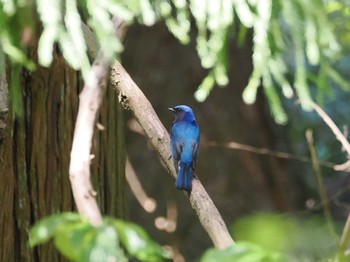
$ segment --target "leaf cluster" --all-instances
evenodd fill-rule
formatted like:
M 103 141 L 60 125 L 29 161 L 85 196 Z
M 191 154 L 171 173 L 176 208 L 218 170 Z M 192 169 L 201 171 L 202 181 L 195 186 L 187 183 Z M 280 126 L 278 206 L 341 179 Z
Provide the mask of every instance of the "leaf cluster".
M 40 0 L 32 1 L 0 0 L 0 51 L 8 55 L 12 61 L 24 65 L 30 70 L 34 70 L 34 63 L 27 58 L 25 49 L 27 44 L 23 36 L 27 32 L 33 31 L 33 13 L 35 9 L 43 27 L 38 46 L 39 65 L 49 66 L 53 58 L 53 49 L 57 43 L 67 61 L 75 70 L 81 70 L 85 81 L 90 67 L 85 40 L 82 31 L 82 23 L 86 22 L 94 32 L 102 51 L 111 60 L 124 49 L 115 33 L 112 17 L 117 17 L 129 24 L 137 22 L 149 26 L 163 19 L 169 30 L 181 43 L 186 44 L 190 41 L 191 24 L 197 28 L 196 47 L 202 66 L 208 70 L 208 74 L 203 80 L 195 94 L 197 101 L 205 101 L 215 84 L 225 87 L 229 82 L 228 71 L 228 44 L 232 37 L 242 44 L 248 31 L 252 31 L 253 53 L 252 57 L 253 71 L 243 94 L 244 101 L 249 104 L 255 101 L 258 87 L 262 86 L 269 103 L 272 114 L 278 123 L 286 123 L 287 116 L 282 104 L 281 96 L 291 98 L 295 92 L 304 109 L 311 109 L 310 104 L 312 97 L 310 93 L 310 84 L 317 85 L 320 97 L 329 92 L 330 80 L 348 91 L 349 85 L 335 69 L 333 64 L 340 58 L 341 48 L 334 27 L 340 24 L 330 14 L 336 13 L 338 18 L 347 16 L 346 11 L 338 11 L 344 8 L 348 10 L 348 6 L 340 1 L 304 0 L 289 1 L 279 0 L 220 0 L 216 1 L 206 0 L 152 0 L 106 0 L 102 1 L 94 0 Z
M 90 224 L 85 218 L 76 213 L 63 213 L 49 216 L 36 223 L 29 231 L 29 245 L 33 247 L 53 239 L 56 248 L 66 257 L 72 261 L 111 261 L 111 259 L 118 261 L 127 261 L 130 256 L 136 258 L 140 261 L 148 261 L 152 262 L 161 261 L 165 258 L 170 258 L 171 254 L 163 249 L 160 245 L 153 241 L 141 227 L 132 223 L 118 219 L 110 218 L 105 218 L 102 225 L 95 227 Z

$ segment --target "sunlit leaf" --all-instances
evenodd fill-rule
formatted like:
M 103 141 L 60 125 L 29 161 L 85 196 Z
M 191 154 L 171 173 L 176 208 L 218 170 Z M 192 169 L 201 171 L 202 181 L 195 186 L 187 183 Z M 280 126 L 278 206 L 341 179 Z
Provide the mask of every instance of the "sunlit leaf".
M 215 79 L 218 85 L 220 86 L 224 86 L 228 84 L 229 80 L 227 76 L 226 66 L 225 66 L 222 64 L 217 64 L 214 68 L 214 73 Z
M 216 261 L 225 262 L 233 262 L 231 261 L 240 262 L 282 262 L 286 261 L 284 257 L 280 254 L 276 252 L 272 252 L 265 250 L 261 247 L 257 245 L 250 243 L 243 242 L 239 242 L 223 250 L 215 249 L 209 249 L 203 256 L 200 261 L 203 262 L 218 262 Z
M 170 11 L 166 17 L 166 24 L 173 35 L 183 44 L 185 44 L 189 43 L 190 38 L 189 37 L 190 26 L 189 13 L 189 7 L 186 1 L 182 0 L 174 0 L 173 3 L 175 7 L 176 11 L 175 19 L 170 15 Z M 163 12 L 164 14 L 166 10 L 164 10 L 165 6 L 164 4 L 163 7 Z M 171 9 L 170 5 L 169 6 Z
M 55 233 L 54 240 L 55 245 L 60 252 L 69 259 L 73 261 L 87 261 L 90 254 L 89 251 L 93 248 L 94 244 L 94 239 L 97 233 L 95 228 L 87 221 L 83 222 L 71 224 L 66 224 L 58 228 L 57 232 Z
M 73 68 L 77 70 L 83 68 L 87 70 L 89 69 L 89 61 L 87 55 L 87 49 L 83 35 L 82 29 L 82 25 L 80 16 L 78 12 L 76 0 L 66 0 L 66 8 L 65 23 L 67 30 L 66 34 L 62 33 L 60 39 L 64 55 L 66 59 Z
M 231 229 L 235 236 L 236 241 L 248 241 L 258 245 L 265 250 L 269 250 L 272 252 L 278 252 L 282 253 L 290 259 L 283 261 L 301 261 L 307 258 L 307 261 L 321 261 L 334 253 L 337 247 L 338 237 L 330 233 L 326 224 L 320 219 L 315 218 L 311 219 L 299 219 L 283 214 L 258 213 L 241 219 L 234 224 Z
M 60 0 L 41 0 L 37 2 L 39 15 L 41 20 L 44 25 L 44 29 L 39 41 L 38 51 L 39 63 L 44 66 L 48 66 L 52 63 L 53 57 L 53 46 L 55 42 L 58 39 L 62 29 L 62 24 Z
M 109 10 L 111 13 L 112 14 L 120 19 L 121 19 L 127 23 L 131 22 L 135 15 L 135 13 L 134 13 L 126 7 L 117 2 L 113 0 L 107 0 L 105 1 L 101 1 L 101 6 L 107 10 Z
M 255 19 L 256 16 L 255 15 L 251 10 L 246 0 L 234 0 L 235 7 L 235 11 L 236 11 L 240 20 L 245 27 L 249 28 L 253 26 Z
M 254 69 L 250 77 L 248 84 L 244 90 L 242 96 L 245 103 L 250 104 L 254 103 L 256 99 L 257 91 L 258 88 L 261 83 L 261 76 L 262 76 L 261 72 L 256 69 Z
M 54 235 L 61 225 L 74 224 L 84 221 L 83 220 L 80 215 L 76 213 L 64 213 L 52 215 L 43 219 L 38 222 L 30 229 L 29 234 L 29 242 L 30 246 L 35 246 L 44 243 L 54 236 Z
M 188 33 L 189 32 L 190 22 L 186 20 L 179 22 L 172 18 L 168 18 L 166 22 L 166 24 L 168 27 L 170 31 L 175 37 L 179 39 L 179 40 L 182 44 L 186 44 L 190 41 Z
M 2 8 L 4 12 L 11 16 L 12 15 L 15 13 L 17 8 L 15 0 L 2 0 L 1 3 L 2 1 L 3 8 Z
M 112 225 L 114 225 L 117 230 L 120 240 L 130 254 L 140 260 L 145 261 L 161 261 L 165 258 L 170 258 L 170 254 L 164 251 L 158 244 L 151 240 L 147 233 L 139 226 L 125 221 L 119 220 L 113 220 Z
M 212 72 L 208 74 L 202 82 L 195 93 L 195 97 L 198 102 L 204 102 L 208 96 L 213 87 L 215 82 L 215 78 L 213 73 Z
M 119 244 L 119 241 L 117 233 L 114 227 L 103 225 L 96 229 L 97 233 L 92 241 L 93 244 L 88 252 L 89 253 L 87 261 L 109 261 L 113 259 L 119 262 L 128 261 L 122 249 Z
M 285 111 L 283 107 L 279 96 L 277 92 L 272 85 L 270 86 L 265 86 L 264 88 L 264 92 L 268 100 L 268 104 L 273 117 L 278 124 L 286 124 L 287 120 L 288 119 Z
M 337 71 L 330 67 L 327 67 L 326 71 L 327 71 L 326 73 L 330 78 L 332 80 L 341 88 L 347 91 L 349 91 L 350 89 L 350 85 L 349 81 L 345 80 Z
M 306 20 L 305 32 L 307 36 L 306 41 L 306 53 L 309 61 L 311 65 L 315 65 L 319 64 L 320 57 L 318 44 L 317 43 L 317 29 L 315 23 L 309 20 Z
M 96 0 L 79 1 L 75 0 L 36 0 L 37 8 L 43 28 L 38 47 L 38 60 L 41 65 L 48 66 L 52 63 L 55 44 L 60 48 L 65 59 L 71 67 L 82 72 L 84 80 L 88 81 L 90 67 L 84 38 L 81 29 L 82 23 L 81 12 L 96 36 L 98 44 L 106 57 L 112 60 L 124 50 L 121 40 L 116 37 L 112 17 L 116 16 L 130 24 L 136 21 L 147 26 L 151 26 L 163 19 L 169 30 L 182 44 L 190 43 L 191 29 L 196 35 L 196 49 L 202 66 L 211 72 L 202 82 L 195 94 L 197 101 L 205 101 L 214 86 L 226 86 L 228 82 L 228 36 L 233 36 L 240 46 L 252 31 L 252 59 L 253 71 L 243 95 L 243 100 L 250 104 L 255 102 L 258 86 L 265 86 L 267 74 L 271 80 L 271 88 L 266 93 L 268 101 L 275 104 L 270 105 L 271 111 L 277 122 L 283 122 L 287 119 L 280 102 L 276 103 L 278 96 L 274 92 L 283 94 L 287 98 L 291 98 L 295 93 L 304 110 L 310 110 L 311 94 L 308 80 L 310 74 L 315 74 L 321 85 L 317 85 L 319 91 L 313 96 L 322 97 L 331 90 L 330 84 L 334 83 L 347 91 L 349 85 L 333 66 L 341 57 L 342 47 L 339 42 L 346 48 L 346 41 L 350 42 L 347 19 L 350 13 L 347 5 L 336 1 L 325 2 L 320 0 L 307 1 L 261 0 L 257 1 L 243 0 L 220 0 L 216 1 L 184 0 L 164 0 L 156 1 L 146 0 L 124 1 L 106 0 L 102 1 Z M 27 57 L 25 48 L 20 41 L 20 35 L 26 25 L 20 20 L 28 17 L 20 14 L 22 9 L 31 7 L 31 1 L 1 0 L 2 6 L 0 13 L 0 38 L 0 43 L 5 54 L 14 62 L 25 66 L 31 71 L 36 66 Z M 329 70 L 318 68 L 329 66 Z M 34 13 L 26 11 L 27 15 Z M 32 21 L 30 27 L 34 27 Z M 340 16 L 342 20 L 336 19 Z
M 22 64 L 27 67 L 28 70 L 33 71 L 35 68 L 35 63 L 28 59 L 25 53 L 18 47 L 12 43 L 8 34 L 4 32 L 1 36 L 1 40 L 0 41 L 2 45 L 3 52 L 7 54 L 11 59 L 12 61 L 17 63 Z
M 150 26 L 154 24 L 156 20 L 156 16 L 149 0 L 138 0 L 140 1 L 140 5 L 142 14 L 142 21 L 145 25 Z
M 116 36 L 112 20 L 108 10 L 104 8 L 100 1 L 94 0 L 88 0 L 87 8 L 91 16 L 88 22 L 93 29 L 99 41 L 101 49 L 103 50 L 105 56 L 110 59 L 114 58 L 116 54 L 121 52 L 124 49 L 120 41 Z
M 287 70 L 285 65 L 280 56 L 275 58 L 271 58 L 269 61 L 269 65 L 272 77 L 278 84 L 282 89 L 282 91 L 283 95 L 287 98 L 292 98 L 294 92 L 290 84 L 286 78 L 286 76 Z

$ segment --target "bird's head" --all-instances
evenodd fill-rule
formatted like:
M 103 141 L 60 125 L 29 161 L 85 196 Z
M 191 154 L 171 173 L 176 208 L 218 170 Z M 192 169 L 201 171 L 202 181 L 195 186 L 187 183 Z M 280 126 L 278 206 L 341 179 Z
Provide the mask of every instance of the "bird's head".
M 184 120 L 192 121 L 195 120 L 194 114 L 191 108 L 185 105 L 179 105 L 172 108 L 169 108 L 167 109 L 174 113 L 175 113 L 175 121 L 179 121 Z

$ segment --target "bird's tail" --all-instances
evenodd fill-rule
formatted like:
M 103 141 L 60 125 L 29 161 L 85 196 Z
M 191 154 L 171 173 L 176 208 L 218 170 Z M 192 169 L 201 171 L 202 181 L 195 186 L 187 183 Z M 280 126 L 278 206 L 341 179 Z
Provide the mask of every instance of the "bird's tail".
M 190 193 L 192 189 L 192 172 L 193 174 L 192 164 L 193 163 L 189 162 L 188 163 L 180 161 L 179 163 L 178 170 L 178 174 L 176 180 L 176 188 L 181 190 L 185 190 Z

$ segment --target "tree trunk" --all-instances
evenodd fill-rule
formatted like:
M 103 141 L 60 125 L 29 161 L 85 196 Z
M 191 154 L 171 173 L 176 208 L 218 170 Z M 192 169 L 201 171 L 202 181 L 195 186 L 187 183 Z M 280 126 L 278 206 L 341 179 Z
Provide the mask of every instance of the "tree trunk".
M 0 216 L 0 234 L 4 237 L 0 238 L 0 261 L 58 261 L 63 260 L 53 246 L 52 242 L 32 250 L 28 245 L 28 230 L 31 225 L 44 217 L 54 213 L 74 210 L 75 206 L 73 201 L 68 171 L 70 159 L 70 153 L 78 104 L 78 96 L 83 84 L 79 74 L 68 67 L 60 53 L 55 52 L 53 63 L 49 69 L 39 67 L 34 73 L 30 74 L 23 70 L 21 79 L 24 102 L 24 117 L 11 117 L 11 109 L 0 135 L 0 172 L 1 179 L 0 188 L 0 198 L 2 209 Z M 124 196 L 124 167 L 125 159 L 123 114 L 117 100 L 117 96 L 113 88 L 107 88 L 106 98 L 101 109 L 99 121 L 106 129 L 102 130 L 96 129 L 91 153 L 95 155 L 91 167 L 91 173 L 94 187 L 98 194 L 97 199 L 103 213 L 114 216 L 125 217 Z

